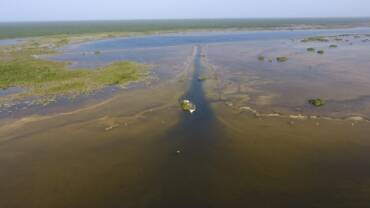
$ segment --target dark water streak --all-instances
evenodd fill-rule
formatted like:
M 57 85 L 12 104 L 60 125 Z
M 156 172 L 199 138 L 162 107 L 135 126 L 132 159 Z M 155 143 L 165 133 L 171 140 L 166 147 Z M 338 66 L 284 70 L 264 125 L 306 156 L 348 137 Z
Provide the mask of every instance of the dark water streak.
M 194 62 L 194 72 L 191 79 L 189 88 L 181 99 L 188 99 L 197 106 L 197 110 L 194 114 L 184 113 L 181 121 L 176 127 L 172 129 L 164 135 L 163 139 L 169 143 L 171 155 L 167 159 L 164 166 L 161 171 L 160 175 L 161 196 L 157 205 L 163 207 L 209 207 L 211 199 L 210 190 L 212 183 L 210 177 L 214 168 L 213 164 L 214 146 L 220 138 L 218 136 L 217 126 L 219 125 L 214 118 L 214 115 L 207 101 L 203 91 L 202 82 L 198 80 L 202 70 L 201 57 L 202 52 L 200 46 L 198 46 Z M 175 153 L 179 151 L 182 153 Z

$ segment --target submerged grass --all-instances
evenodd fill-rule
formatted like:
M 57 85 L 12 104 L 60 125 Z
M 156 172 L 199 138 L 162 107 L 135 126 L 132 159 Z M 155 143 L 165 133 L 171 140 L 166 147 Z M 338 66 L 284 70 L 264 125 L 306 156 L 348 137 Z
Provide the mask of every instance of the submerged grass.
M 330 41 L 326 38 L 322 36 L 318 36 L 314 37 L 308 37 L 302 40 L 302 42 L 328 42 Z

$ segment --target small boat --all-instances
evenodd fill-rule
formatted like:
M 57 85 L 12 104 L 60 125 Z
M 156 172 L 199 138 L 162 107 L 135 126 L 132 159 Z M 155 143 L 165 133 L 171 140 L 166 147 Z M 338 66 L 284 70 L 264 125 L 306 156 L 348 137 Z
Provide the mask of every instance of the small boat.
M 196 107 L 193 103 L 188 100 L 183 100 L 181 103 L 181 108 L 185 111 L 190 112 L 191 114 L 195 112 L 196 111 Z

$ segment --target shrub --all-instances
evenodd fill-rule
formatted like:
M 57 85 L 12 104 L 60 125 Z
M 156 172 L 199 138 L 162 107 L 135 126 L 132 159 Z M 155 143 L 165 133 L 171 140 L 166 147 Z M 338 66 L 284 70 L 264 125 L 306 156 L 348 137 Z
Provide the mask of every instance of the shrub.
M 301 42 L 329 42 L 329 41 L 328 39 L 321 36 L 316 36 L 318 37 L 309 37 L 302 40 Z
M 289 59 L 286 57 L 278 57 L 276 58 L 277 62 L 281 63 L 284 62 L 285 62 Z
M 308 103 L 316 107 L 320 107 L 325 105 L 325 101 L 323 101 L 323 100 L 319 98 L 314 98 L 316 99 L 311 99 L 307 102 L 310 102 Z
M 313 48 L 307 48 L 307 51 L 310 52 L 315 52 L 315 49 Z

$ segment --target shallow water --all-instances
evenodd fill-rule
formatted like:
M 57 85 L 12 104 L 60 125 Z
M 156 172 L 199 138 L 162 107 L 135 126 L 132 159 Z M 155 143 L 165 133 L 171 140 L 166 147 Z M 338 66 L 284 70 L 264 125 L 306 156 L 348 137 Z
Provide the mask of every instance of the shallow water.
M 5 96 L 17 93 L 24 92 L 24 89 L 23 89 L 19 87 L 11 87 L 4 89 L 0 89 L 0 96 Z
M 120 38 L 90 42 L 63 47 L 61 50 L 65 52 L 78 52 L 82 51 L 87 52 L 110 50 L 116 50 L 140 48 L 148 48 L 163 47 L 183 45 L 206 44 L 231 42 L 235 42 L 259 40 L 272 40 L 281 39 L 300 38 L 308 36 L 342 34 L 352 33 L 359 34 L 368 34 L 370 30 L 369 28 L 354 28 L 352 29 L 342 29 L 320 30 L 305 30 L 283 31 L 268 31 L 246 32 L 222 32 L 198 33 L 159 35 L 138 37 Z
M 284 39 L 265 41 L 250 41 L 234 43 L 201 44 L 165 48 L 121 50 L 116 53 L 138 53 L 136 59 L 147 57 L 144 62 L 174 67 L 161 81 L 149 86 L 121 92 L 105 98 L 103 102 L 86 103 L 73 112 L 67 106 L 64 113 L 55 114 L 51 112 L 41 117 L 31 117 L 21 120 L 0 120 L 0 207 L 265 207 L 367 207 L 370 203 L 369 195 L 370 175 L 369 122 L 341 119 L 353 112 L 366 115 L 368 103 L 367 92 L 369 78 L 366 74 L 369 64 L 366 57 L 369 45 L 340 43 L 340 47 L 327 52 L 325 56 L 305 53 L 306 47 L 312 45 Z M 307 96 L 329 96 L 327 108 L 317 109 L 306 105 Z M 285 63 L 259 62 L 256 57 L 261 54 L 270 57 L 289 54 L 289 61 Z M 183 99 L 190 99 L 198 108 L 193 115 L 180 111 L 179 102 Z M 299 120 L 288 115 L 299 114 L 333 116 L 333 119 L 307 118 Z M 269 113 L 279 111 L 283 116 L 259 116 L 244 107 L 252 107 L 261 112 Z M 120 55 L 103 51 L 101 65 Z M 327 43 L 315 43 L 315 47 L 327 47 Z M 208 77 L 204 82 L 197 80 L 200 75 Z M 77 64 L 90 63 L 92 57 Z M 73 58 L 74 51 L 65 55 Z M 352 106 L 351 110 L 342 106 Z M 319 85 L 323 82 L 329 86 Z M 156 54 L 165 51 L 169 53 Z
M 20 42 L 22 40 L 16 39 L 0 39 L 0 46 L 5 46 L 14 45 Z
M 275 112 L 289 114 L 310 114 L 340 117 L 347 117 L 355 115 L 366 117 L 370 117 L 370 112 L 367 108 L 367 102 L 363 98 L 369 96 L 370 79 L 368 71 L 369 60 L 367 56 L 370 42 L 362 42 L 368 39 L 370 28 L 356 28 L 354 29 L 325 30 L 270 31 L 254 32 L 195 33 L 111 39 L 67 46 L 61 49 L 62 54 L 48 58 L 54 60 L 71 62 L 71 68 L 86 67 L 95 68 L 120 60 L 128 60 L 153 65 L 153 73 L 161 80 L 169 79 L 181 71 L 181 67 L 185 57 L 189 55 L 193 45 L 199 44 L 207 48 L 205 52 L 209 63 L 217 69 L 217 73 L 223 81 L 223 94 L 232 102 L 237 102 L 241 105 L 250 106 L 262 112 L 268 113 Z M 312 108 L 307 104 L 307 100 L 316 97 L 320 97 L 331 103 L 332 108 L 325 107 L 320 109 Z M 322 43 L 318 42 L 301 43 L 300 40 L 307 36 L 322 36 L 329 35 L 331 41 Z M 325 50 L 325 55 L 319 56 L 305 51 L 309 46 Z M 289 59 L 288 63 L 269 63 L 268 59 L 274 61 L 277 56 L 287 56 Z M 267 61 L 261 62 L 256 59 L 260 55 L 265 56 Z M 330 49 L 329 44 L 337 44 L 340 48 Z M 344 40 L 340 42 L 334 40 L 338 34 Z M 100 51 L 100 55 L 95 55 L 93 51 Z M 353 37 L 363 34 L 361 38 Z M 352 68 L 355 63 L 357 68 Z M 238 102 L 241 98 L 243 103 Z
M 249 106 L 261 112 L 267 113 L 296 114 L 301 114 L 344 118 L 353 115 L 358 115 L 369 118 L 369 102 L 365 99 L 369 96 L 370 79 L 368 67 L 370 63 L 366 55 L 370 52 L 370 44 L 356 43 L 351 44 L 343 43 L 334 43 L 340 45 L 335 49 L 328 48 L 331 43 L 302 43 L 295 41 L 269 41 L 263 42 L 210 45 L 207 50 L 207 58 L 216 70 L 221 80 L 222 98 L 228 100 L 238 106 Z M 268 58 L 274 59 L 279 56 L 286 56 L 290 59 L 285 63 L 279 63 L 266 61 L 262 62 L 256 59 L 261 54 Z M 322 98 L 329 104 L 321 108 L 316 108 L 309 105 L 306 100 L 317 97 Z M 306 48 L 313 47 L 325 49 L 325 56 L 307 52 Z

